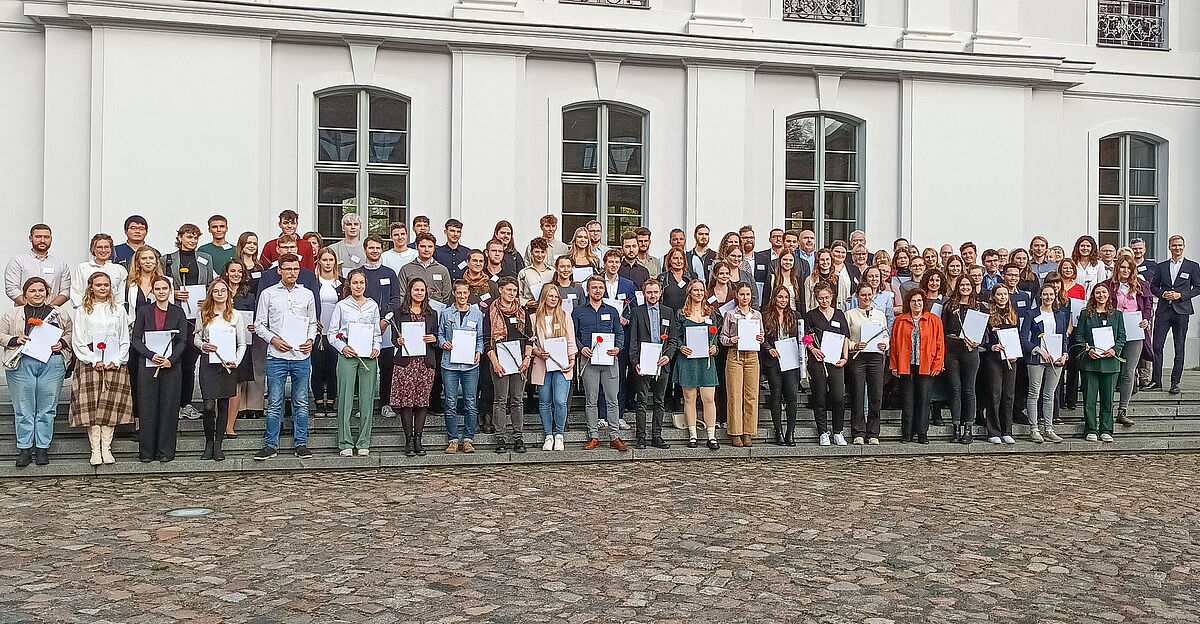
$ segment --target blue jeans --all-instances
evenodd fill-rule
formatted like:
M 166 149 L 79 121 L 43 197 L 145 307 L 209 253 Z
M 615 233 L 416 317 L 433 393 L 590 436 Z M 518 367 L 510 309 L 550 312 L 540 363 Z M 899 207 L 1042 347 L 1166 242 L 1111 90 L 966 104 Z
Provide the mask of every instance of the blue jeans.
M 65 374 L 62 355 L 52 354 L 47 362 L 43 363 L 29 356 L 22 356 L 17 368 L 6 372 L 6 377 L 14 408 L 17 449 L 28 449 L 34 446 L 43 449 L 49 448 L 53 433 L 53 423 Z
M 300 360 L 292 360 L 268 357 L 266 363 L 266 378 L 268 395 L 266 417 L 266 430 L 264 434 L 264 446 L 274 449 L 278 449 L 286 383 L 290 377 L 292 388 L 292 409 L 294 442 L 295 446 L 306 445 L 309 421 L 309 391 L 311 371 L 311 360 L 307 358 Z
M 567 405 L 570 389 L 570 383 L 561 371 L 546 371 L 543 385 L 539 387 L 539 409 L 543 428 L 545 436 L 564 434 L 567 417 Z
M 444 412 L 448 441 L 473 440 L 476 431 L 478 414 L 477 407 L 477 393 L 480 368 L 476 368 L 460 371 L 441 368 L 444 397 Z M 459 422 L 458 404 L 461 397 L 465 407 L 465 413 L 461 427 Z

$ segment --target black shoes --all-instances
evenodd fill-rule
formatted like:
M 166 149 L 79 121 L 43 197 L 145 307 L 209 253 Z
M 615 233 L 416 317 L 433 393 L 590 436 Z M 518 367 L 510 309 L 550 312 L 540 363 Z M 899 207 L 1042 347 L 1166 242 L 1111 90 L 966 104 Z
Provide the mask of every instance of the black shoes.
M 654 437 L 651 442 L 651 446 L 658 449 L 668 449 L 669 447 L 661 437 Z
M 519 453 L 526 453 L 526 448 L 521 438 L 514 439 L 512 448 L 514 452 Z M 420 454 L 424 454 L 423 452 Z
M 294 452 L 296 457 L 302 459 L 308 459 L 313 457 L 313 453 L 308 449 L 306 445 L 302 444 L 296 446 Z
M 508 449 L 507 449 L 504 438 L 498 438 L 498 442 L 495 448 L 495 453 L 500 454 L 506 453 Z
M 773 443 L 778 446 L 786 446 L 785 442 L 784 437 L 780 431 L 776 431 L 774 435 Z
M 963 433 L 960 442 L 963 444 L 971 444 L 973 439 L 973 427 L 970 425 L 963 425 Z M 921 443 L 927 443 L 926 441 Z
M 691 448 L 693 449 L 698 447 L 698 443 L 696 438 L 690 438 L 687 444 L 687 448 Z
M 918 436 L 917 440 L 916 440 L 918 444 L 922 444 L 925 445 L 929 444 L 928 436 L 923 434 Z
M 404 453 L 406 457 L 412 457 L 416 456 L 415 443 L 415 436 L 408 436 L 406 440 L 405 446 Z
M 1144 390 L 1151 391 L 1159 391 L 1163 390 L 1163 386 L 1162 386 L 1161 382 L 1155 382 L 1149 384 L 1144 387 Z
M 1115 421 L 1120 424 L 1126 427 L 1132 427 L 1135 423 L 1127 416 L 1127 409 L 1123 408 L 1118 408 L 1116 418 L 1115 416 Z
M 1173 385 L 1168 392 L 1169 394 L 1174 395 L 1179 395 L 1181 394 L 1181 390 L 1178 386 L 1174 385 Z
M 204 450 L 200 458 L 202 460 L 209 460 L 213 459 L 214 451 L 214 445 L 212 441 L 206 441 Z
M 637 438 L 635 441 L 634 448 L 638 450 L 643 450 L 647 448 L 646 442 L 644 438 Z
M 719 450 L 719 443 L 714 439 L 709 439 L 707 443 L 707 447 L 711 450 Z
M 34 458 L 35 464 L 40 466 L 49 464 L 48 449 L 40 448 L 35 448 L 34 453 Z
M 414 435 L 414 450 L 417 456 L 424 456 L 427 454 L 423 447 L 422 440 L 420 435 Z
M 30 465 L 33 460 L 33 453 L 31 448 L 26 448 L 24 449 L 20 449 L 15 464 L 16 467 L 24 467 Z

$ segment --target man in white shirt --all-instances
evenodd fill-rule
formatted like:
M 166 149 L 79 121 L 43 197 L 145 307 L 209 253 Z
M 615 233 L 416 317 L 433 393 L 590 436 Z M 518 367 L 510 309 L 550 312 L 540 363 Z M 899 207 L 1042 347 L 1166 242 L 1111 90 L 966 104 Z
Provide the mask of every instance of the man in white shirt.
M 392 248 L 382 254 L 381 263 L 399 274 L 400 268 L 418 258 L 418 251 L 409 247 L 407 228 L 403 222 L 393 222 L 390 227 L 390 236 L 392 243 Z
M 289 378 L 292 386 L 292 403 L 293 431 L 296 457 L 304 459 L 313 457 L 306 445 L 308 432 L 309 408 L 308 396 L 311 372 L 311 353 L 318 323 L 315 299 L 311 291 L 297 284 L 300 273 L 300 258 L 294 254 L 284 254 L 278 261 L 280 282 L 264 290 L 260 295 L 256 312 L 255 334 L 270 343 L 267 351 L 266 372 L 268 400 L 263 448 L 254 456 L 254 460 L 265 460 L 277 456 L 282 417 L 285 387 Z
M 41 223 L 31 226 L 29 238 L 31 251 L 14 256 L 7 266 L 4 274 L 6 294 L 20 307 L 26 304 L 23 294 L 24 283 L 31 277 L 42 277 L 50 286 L 50 305 L 60 306 L 69 301 L 71 286 L 71 270 L 63 259 L 48 255 L 52 240 L 52 232 L 49 226 Z
M 363 266 L 365 254 L 361 235 L 362 223 L 360 215 L 356 213 L 349 213 L 344 215 L 341 222 L 344 238 L 340 241 L 330 246 L 335 253 L 340 264 L 343 276 L 347 275 L 350 270 Z
M 557 238 L 558 216 L 551 214 L 547 214 L 540 218 L 539 224 L 542 234 L 541 238 L 547 243 L 546 263 L 552 267 L 557 256 L 569 254 L 569 246 Z M 527 245 L 524 255 L 526 265 L 533 264 L 531 245 Z
M 799 243 L 799 247 L 796 253 L 798 259 L 806 260 L 807 266 L 811 269 L 815 267 L 816 237 L 814 231 L 805 229 L 800 232 Z

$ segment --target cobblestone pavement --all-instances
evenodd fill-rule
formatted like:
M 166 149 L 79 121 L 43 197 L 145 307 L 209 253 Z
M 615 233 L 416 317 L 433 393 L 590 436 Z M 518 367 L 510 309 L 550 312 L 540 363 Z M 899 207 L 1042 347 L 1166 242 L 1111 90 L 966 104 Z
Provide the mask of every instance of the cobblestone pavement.
M 944 457 L 549 465 L 412 470 L 4 481 L 0 492 L 0 622 L 522 622 L 1040 622 L 1200 622 L 1200 516 L 1196 494 L 1200 455 Z M 216 513 L 199 519 L 168 519 L 165 510 L 196 505 L 212 506 Z

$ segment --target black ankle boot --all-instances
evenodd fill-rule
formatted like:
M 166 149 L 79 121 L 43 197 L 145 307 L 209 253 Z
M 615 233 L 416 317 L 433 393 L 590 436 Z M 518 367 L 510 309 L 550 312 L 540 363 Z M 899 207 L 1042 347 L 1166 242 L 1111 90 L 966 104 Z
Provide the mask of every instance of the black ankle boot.
M 963 425 L 963 434 L 961 440 L 961 444 L 971 444 L 973 439 L 973 427 L 971 424 Z
M 214 443 L 213 456 L 213 460 L 218 461 L 224 461 L 225 457 L 222 447 L 222 439 L 218 438 Z
M 214 444 L 211 439 L 205 441 L 205 448 L 201 456 L 201 460 L 209 460 L 213 459 L 214 453 Z
M 419 456 L 424 456 L 427 454 L 423 447 L 422 442 L 421 435 L 414 435 L 414 452 Z
M 954 429 L 954 433 L 953 442 L 958 443 L 962 443 L 963 431 L 963 426 L 956 424 Z
M 785 437 L 780 430 L 776 429 L 774 433 L 774 437 L 773 441 L 775 445 L 782 446 L 786 446 L 786 442 Z
M 15 464 L 16 467 L 25 467 L 31 464 L 33 460 L 33 448 L 26 448 L 24 449 L 20 449 Z
M 407 435 L 405 442 L 405 448 L 404 452 L 407 457 L 412 457 L 416 456 L 415 436 L 411 435 Z

